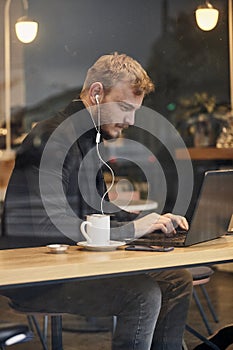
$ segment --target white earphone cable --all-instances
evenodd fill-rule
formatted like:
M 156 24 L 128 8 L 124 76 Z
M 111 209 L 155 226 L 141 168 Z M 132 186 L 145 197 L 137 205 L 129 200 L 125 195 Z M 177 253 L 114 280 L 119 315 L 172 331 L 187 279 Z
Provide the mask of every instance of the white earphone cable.
M 111 184 L 110 185 L 105 192 L 101 198 L 101 210 L 102 214 L 104 214 L 103 207 L 103 203 L 106 196 L 110 191 L 112 188 L 114 184 L 115 180 L 115 175 L 111 167 L 105 162 L 100 154 L 99 149 L 99 145 L 97 142 L 96 147 L 98 157 L 105 166 L 110 170 L 112 178 Z
M 97 107 L 97 125 L 96 130 L 97 128 L 96 143 L 96 149 L 98 157 L 105 166 L 110 170 L 112 178 L 111 184 L 110 185 L 105 192 L 101 198 L 101 210 L 102 214 L 104 214 L 103 207 L 103 203 L 106 196 L 109 193 L 113 186 L 115 181 L 115 175 L 112 169 L 103 159 L 100 153 L 99 148 L 99 144 L 101 135 L 100 130 L 100 109 L 98 97 L 96 97 Z
M 99 98 L 97 94 L 96 98 L 97 108 L 97 126 L 94 119 L 94 118 L 92 114 L 91 107 L 87 102 L 85 99 L 85 101 L 88 106 L 88 110 L 90 114 L 92 121 L 97 132 L 96 137 L 96 149 L 98 157 L 103 164 L 110 170 L 112 178 L 111 184 L 110 185 L 105 192 L 101 198 L 101 206 L 100 204 L 101 209 L 101 213 L 104 215 L 103 207 L 103 203 L 106 196 L 109 193 L 113 186 L 115 181 L 115 175 L 113 169 L 105 162 L 100 153 L 99 148 L 99 144 L 101 139 L 100 126 L 101 112 L 100 114 Z M 74 99 L 73 101 L 75 102 L 82 101 L 81 99 Z

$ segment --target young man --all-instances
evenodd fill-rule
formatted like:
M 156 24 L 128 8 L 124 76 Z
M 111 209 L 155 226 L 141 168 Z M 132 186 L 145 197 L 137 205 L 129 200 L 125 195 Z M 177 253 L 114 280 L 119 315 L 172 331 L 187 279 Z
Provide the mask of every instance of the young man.
M 100 204 L 106 189 L 101 170 L 100 157 L 97 145 L 104 139 L 116 139 L 123 130 L 134 123 L 135 111 L 141 106 L 144 96 L 153 90 L 153 84 L 140 64 L 128 56 L 116 54 L 101 56 L 88 71 L 80 97 L 74 100 L 63 112 L 48 120 L 37 124 L 24 141 L 18 152 L 15 167 L 8 188 L 5 202 L 3 220 L 3 229 L 6 237 L 16 237 L 25 244 L 59 242 L 73 243 L 83 239 L 78 226 L 87 214 L 106 212 L 111 214 L 112 231 L 111 238 L 120 240 L 137 237 L 160 228 L 165 234 L 173 234 L 177 225 L 187 230 L 188 224 L 184 217 L 170 213 L 162 215 L 153 213 L 140 217 L 121 210 L 106 200 L 102 208 Z M 182 340 L 192 287 L 192 278 L 186 270 L 173 271 L 77 282 L 48 286 L 26 288 L 22 291 L 12 290 L 5 293 L 16 304 L 28 311 L 60 312 L 96 316 L 117 315 L 117 324 L 112 343 L 112 349 L 132 349 L 136 350 L 159 349 L 182 349 Z

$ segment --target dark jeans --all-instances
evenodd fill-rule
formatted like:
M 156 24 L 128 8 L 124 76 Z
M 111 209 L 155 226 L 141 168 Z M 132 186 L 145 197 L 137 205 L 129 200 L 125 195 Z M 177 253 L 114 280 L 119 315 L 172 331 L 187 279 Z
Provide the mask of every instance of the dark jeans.
M 147 350 L 151 349 L 155 350 L 181 350 L 182 346 L 182 340 L 192 289 L 192 278 L 187 270 L 172 270 L 163 272 L 152 272 L 152 273 L 74 282 L 56 285 L 21 288 L 17 290 L 13 290 L 3 293 L 7 296 L 17 305 L 18 309 L 30 312 L 59 313 L 64 313 L 77 314 L 87 316 L 117 316 L 117 324 L 112 343 L 112 350 Z

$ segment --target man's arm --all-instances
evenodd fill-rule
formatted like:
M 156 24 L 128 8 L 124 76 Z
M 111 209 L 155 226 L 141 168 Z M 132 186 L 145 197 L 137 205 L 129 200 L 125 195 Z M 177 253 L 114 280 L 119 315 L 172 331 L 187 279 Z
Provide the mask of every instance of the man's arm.
M 156 230 L 160 230 L 167 235 L 175 234 L 178 226 L 185 230 L 188 230 L 189 226 L 187 221 L 185 217 L 177 215 L 171 213 L 167 213 L 162 215 L 155 213 L 146 214 L 142 212 L 138 215 L 139 214 L 130 213 L 123 210 L 111 203 L 113 213 L 115 214 L 111 216 L 111 225 L 114 229 L 111 234 L 111 239 L 123 239 L 127 238 L 131 239 L 140 237 L 147 233 L 150 233 Z

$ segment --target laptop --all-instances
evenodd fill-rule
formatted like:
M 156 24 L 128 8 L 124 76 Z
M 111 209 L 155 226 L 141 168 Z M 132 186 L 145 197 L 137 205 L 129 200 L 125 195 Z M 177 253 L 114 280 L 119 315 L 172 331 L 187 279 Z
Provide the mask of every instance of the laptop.
M 132 241 L 130 244 L 137 245 L 148 245 L 181 247 L 188 246 L 202 242 L 218 238 L 227 233 L 231 233 L 231 220 L 233 213 L 233 169 L 229 170 L 220 170 L 208 171 L 205 173 L 199 196 L 194 210 L 189 230 L 186 232 L 179 232 L 171 237 L 167 237 L 161 232 L 154 232 Z

